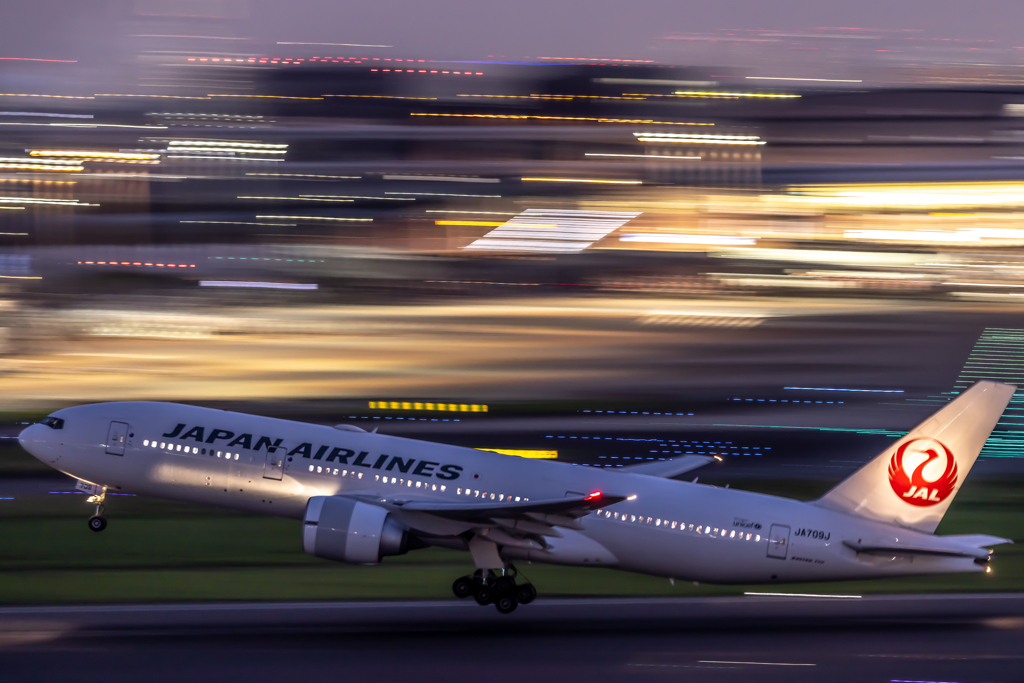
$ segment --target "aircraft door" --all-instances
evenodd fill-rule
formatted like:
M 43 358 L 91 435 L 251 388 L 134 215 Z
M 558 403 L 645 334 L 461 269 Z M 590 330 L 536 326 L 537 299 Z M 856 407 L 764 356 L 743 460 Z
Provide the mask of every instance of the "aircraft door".
M 265 467 L 263 476 L 265 479 L 278 480 L 282 480 L 287 449 L 283 447 L 278 447 L 272 452 L 268 449 L 266 456 Z
M 767 556 L 773 558 L 782 559 L 787 559 L 790 531 L 789 525 L 776 525 L 772 524 L 770 529 L 770 533 L 768 539 L 768 545 Z
M 106 443 L 106 453 L 119 456 L 123 456 L 128 432 L 128 424 L 122 422 L 112 421 L 109 426 L 108 435 Z

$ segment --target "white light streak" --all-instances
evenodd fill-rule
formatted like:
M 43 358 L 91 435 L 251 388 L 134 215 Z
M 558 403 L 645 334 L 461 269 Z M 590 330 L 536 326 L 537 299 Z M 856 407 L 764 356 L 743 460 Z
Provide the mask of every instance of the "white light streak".
M 499 183 L 501 179 L 495 178 L 462 177 L 446 176 L 431 176 L 409 175 L 384 175 L 383 180 L 430 181 L 461 182 L 464 183 Z
M 75 159 L 54 159 L 34 157 L 0 157 L 0 162 L 7 163 L 28 163 L 44 165 L 68 165 L 77 166 L 81 164 L 81 160 Z
M 329 43 L 313 42 L 286 42 L 278 41 L 277 45 L 312 45 L 335 46 L 358 47 L 383 48 L 393 48 L 393 45 L 382 45 L 360 44 Z
M 733 236 L 693 235 L 684 235 L 649 233 L 639 233 L 620 236 L 620 241 L 625 242 L 654 243 L 677 244 L 738 246 L 752 245 L 756 244 L 757 238 Z
M 24 116 L 43 117 L 60 118 L 83 119 L 91 119 L 95 117 L 93 115 L 71 114 L 50 113 L 40 112 L 0 112 L 0 116 Z
M 233 281 L 201 280 L 198 286 L 205 287 L 257 288 L 274 289 L 313 290 L 319 289 L 317 284 L 272 282 L 244 281 Z
M 527 209 L 465 247 L 467 249 L 507 251 L 530 251 L 556 253 L 572 253 L 584 250 L 640 214 L 639 212 L 626 212 L 548 209 Z
M 839 599 L 861 599 L 862 595 L 828 594 L 813 594 L 791 593 L 761 592 L 744 592 L 744 595 L 757 596 L 786 597 L 822 598 Z
M 863 389 L 839 388 L 804 387 L 784 387 L 785 390 L 825 391 L 840 392 L 874 393 L 904 393 L 904 390 Z M 786 595 L 792 595 L 787 593 Z
M 254 162 L 282 162 L 286 160 L 282 159 L 259 158 L 245 157 L 209 156 L 199 155 L 168 155 L 167 159 L 201 159 L 209 161 L 223 161 Z
M 342 198 L 351 200 L 358 199 L 385 201 L 417 201 L 412 198 L 369 196 L 355 196 L 333 195 L 312 195 L 304 194 L 299 197 L 320 198 Z
M 196 224 L 222 224 L 245 225 L 267 226 L 276 227 L 296 227 L 296 224 L 269 223 L 251 222 L 225 221 L 214 221 L 192 220 L 183 220 L 179 223 Z
M 304 174 L 280 173 L 246 173 L 246 175 L 251 176 L 282 177 L 310 178 L 329 179 L 361 179 L 361 176 L 342 176 L 326 175 Z
M 836 79 L 814 78 L 773 77 L 751 76 L 747 76 L 746 79 L 751 80 L 771 80 L 792 81 L 815 82 L 830 82 L 853 83 L 859 83 L 864 82 L 860 79 Z
M 353 199 L 312 198 L 310 197 L 290 197 L 268 196 L 238 196 L 237 199 L 270 200 L 306 201 L 335 202 L 346 202 L 350 203 L 354 201 Z
M 680 160 L 699 160 L 703 157 L 697 156 L 681 156 L 659 155 L 631 154 L 599 153 L 584 153 L 588 157 L 617 157 L 640 158 L 651 160 L 665 160 L 669 161 Z
M 941 242 L 978 242 L 982 239 L 977 233 L 966 231 L 928 231 L 888 230 L 850 230 L 844 232 L 844 237 L 848 239 L 906 241 Z
M 446 213 L 469 214 L 501 215 L 517 215 L 517 212 L 503 212 L 481 211 L 455 210 L 426 210 L 425 213 Z
M 717 664 L 748 665 L 784 666 L 817 666 L 813 663 L 782 663 L 762 662 L 740 661 L 708 660 L 698 660 L 698 663 Z
M 595 179 L 567 178 L 533 177 L 524 177 L 520 179 L 525 182 L 552 182 L 575 183 L 608 184 L 637 185 L 642 185 L 642 181 L 638 180 L 617 180 Z
M 383 194 L 426 196 L 447 196 L 458 197 L 481 198 L 501 198 L 501 195 L 486 195 L 464 194 L 442 193 L 418 192 L 389 192 L 387 191 Z
M 373 218 L 356 218 L 334 217 L 299 216 L 256 215 L 256 219 L 273 219 L 292 220 L 307 221 L 314 220 L 333 221 L 356 222 L 372 222 Z
M 638 141 L 645 142 L 683 144 L 756 146 L 765 145 L 767 141 L 759 140 L 757 136 L 693 135 L 680 134 L 680 135 L 661 133 L 634 133 Z
M 24 197 L 0 197 L 0 203 L 19 204 L 54 205 L 71 206 L 100 206 L 93 204 L 81 204 L 77 199 L 65 200 Z

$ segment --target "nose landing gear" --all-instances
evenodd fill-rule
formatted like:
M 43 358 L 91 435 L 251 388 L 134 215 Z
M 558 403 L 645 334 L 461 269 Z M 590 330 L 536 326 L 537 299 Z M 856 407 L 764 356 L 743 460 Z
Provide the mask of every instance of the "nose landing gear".
M 87 503 L 91 504 L 95 504 L 95 514 L 89 518 L 88 523 L 89 529 L 95 532 L 103 531 L 107 526 L 107 520 L 103 515 L 104 509 L 103 502 L 105 498 L 105 490 L 99 494 L 93 495 L 87 499 Z
M 472 596 L 480 605 L 494 604 L 497 610 L 503 614 L 511 613 L 521 604 L 528 604 L 536 598 L 537 592 L 532 584 L 516 584 L 517 572 L 515 567 L 509 564 L 507 569 L 499 570 L 477 570 L 473 575 L 460 577 L 453 584 L 453 593 L 460 599 Z

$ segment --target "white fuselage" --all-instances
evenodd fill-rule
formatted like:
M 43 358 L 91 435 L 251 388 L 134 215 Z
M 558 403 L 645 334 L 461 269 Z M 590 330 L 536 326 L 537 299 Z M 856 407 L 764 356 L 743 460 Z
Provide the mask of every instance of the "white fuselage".
M 65 420 L 61 430 L 36 424 L 23 431 L 19 441 L 33 456 L 76 478 L 112 490 L 220 506 L 301 520 L 310 497 L 340 495 L 379 500 L 404 520 L 400 506 L 405 500 L 474 503 L 556 499 L 596 491 L 615 496 L 636 496 L 582 517 L 579 530 L 562 529 L 545 550 L 501 547 L 504 558 L 589 566 L 610 566 L 641 573 L 710 583 L 759 583 L 847 579 L 903 574 L 984 571 L 984 567 L 965 557 L 859 553 L 842 542 L 903 543 L 929 535 L 792 500 L 638 474 L 520 458 L 466 448 L 177 404 L 125 401 L 68 408 L 52 414 Z M 438 523 L 430 543 L 459 548 L 457 533 L 447 542 L 445 523 Z M 414 529 L 430 528 L 429 514 L 407 512 L 406 523 Z M 110 434 L 124 430 L 123 454 L 110 453 Z

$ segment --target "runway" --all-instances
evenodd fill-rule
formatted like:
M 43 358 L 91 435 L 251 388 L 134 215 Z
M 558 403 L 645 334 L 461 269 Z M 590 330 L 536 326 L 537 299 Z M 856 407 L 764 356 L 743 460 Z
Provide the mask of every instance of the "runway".
M 271 603 L 0 608 L 0 670 L 4 681 L 46 681 L 92 673 L 106 681 L 287 681 L 315 677 L 356 681 L 620 681 L 624 680 L 777 681 L 1019 681 L 1024 655 L 1024 594 L 866 596 L 861 598 L 738 597 L 734 598 L 540 600 L 505 617 L 469 602 Z

